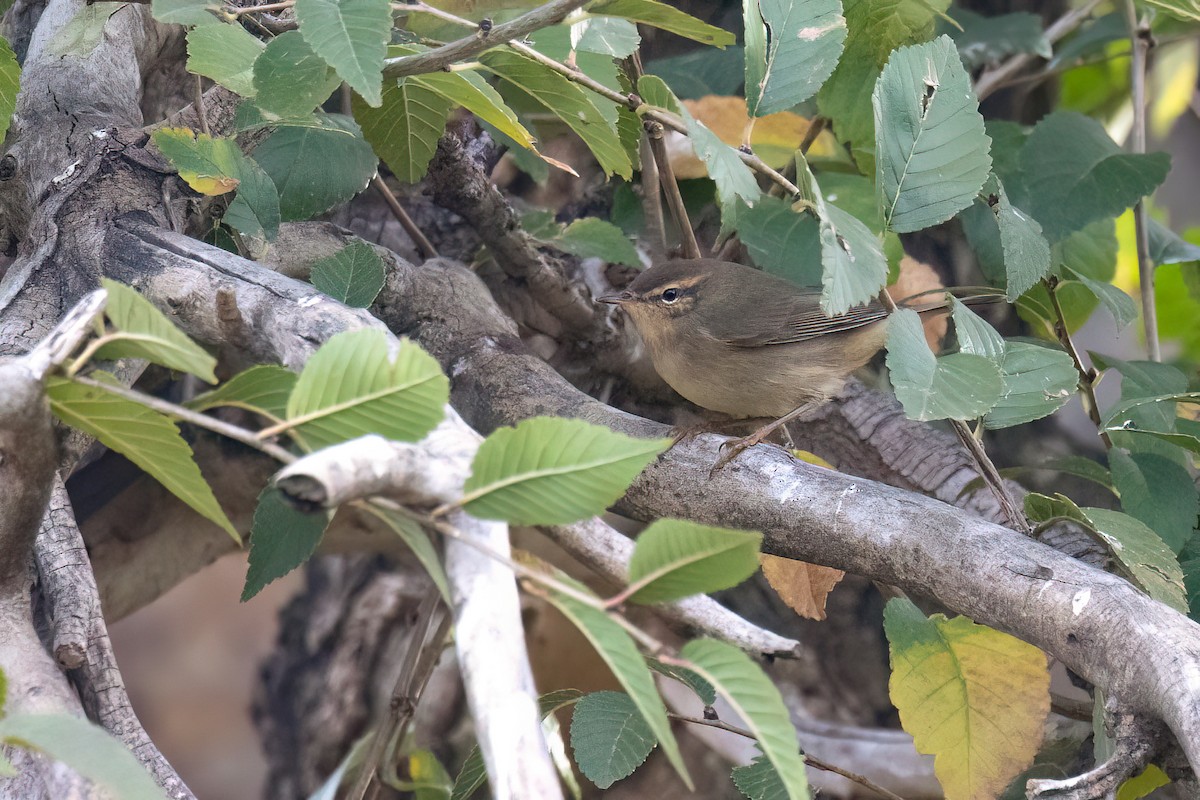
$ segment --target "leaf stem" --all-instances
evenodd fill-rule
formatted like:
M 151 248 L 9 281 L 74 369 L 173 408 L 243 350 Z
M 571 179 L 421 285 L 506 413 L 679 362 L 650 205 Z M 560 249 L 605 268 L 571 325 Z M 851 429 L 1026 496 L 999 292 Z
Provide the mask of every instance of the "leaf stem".
M 834 773 L 842 776 L 872 791 L 889 800 L 905 800 L 902 797 L 875 783 L 864 776 L 849 771 L 806 753 L 800 753 L 807 764 L 817 769 Z M 757 741 L 757 737 L 752 732 L 718 719 L 711 720 L 693 717 L 672 712 L 668 712 L 668 717 L 683 722 L 723 730 L 753 740 Z
M 1105 431 L 1095 391 L 1095 385 L 1098 377 L 1095 371 L 1084 366 L 1081 356 L 1069 332 L 1066 321 L 1064 311 L 1057 295 L 1058 279 L 1052 276 L 1043 280 L 1043 284 L 1047 290 L 1056 316 L 1054 331 L 1060 343 L 1072 358 L 1079 377 L 1078 385 L 1082 394 L 1081 399 L 1085 410 L 1091 420 L 1096 426 L 1106 449 L 1111 449 L 1112 443 L 1109 434 Z
M 1136 154 L 1146 153 L 1146 76 L 1148 55 L 1153 42 L 1149 28 L 1145 21 L 1138 18 L 1134 0 L 1125 0 L 1123 6 L 1131 40 L 1132 52 L 1130 75 L 1134 119 L 1131 135 L 1131 151 Z M 1158 334 L 1154 279 L 1155 267 L 1150 256 L 1147 208 L 1143 197 L 1134 207 L 1136 247 L 1144 329 L 1149 359 L 1156 362 L 1161 361 L 1161 349 Z

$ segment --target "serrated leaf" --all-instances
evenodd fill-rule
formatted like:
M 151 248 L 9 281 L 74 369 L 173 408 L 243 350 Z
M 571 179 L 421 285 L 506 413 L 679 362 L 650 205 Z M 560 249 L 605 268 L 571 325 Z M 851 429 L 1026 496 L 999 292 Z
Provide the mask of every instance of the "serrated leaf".
M 47 379 L 46 390 L 53 413 L 65 423 L 94 437 L 108 448 L 126 457 L 199 514 L 222 528 L 240 544 L 238 533 L 223 511 L 194 461 L 191 448 L 182 437 L 175 423 L 168 418 L 139 404 L 98 388 L 76 384 L 66 379 L 52 377 Z
M 887 364 L 896 394 L 910 418 L 924 421 L 948 418 L 965 420 L 981 416 L 994 406 L 1002 392 L 1003 384 L 999 367 L 987 358 L 965 352 L 936 358 L 928 348 L 918 313 L 910 309 L 900 309 L 891 315 L 888 322 Z
M 387 336 L 382 330 L 364 329 L 339 333 L 332 337 L 307 360 L 288 402 L 286 426 L 277 426 L 276 433 L 285 431 L 297 438 L 310 449 L 317 449 L 372 433 L 400 441 L 419 441 L 441 421 L 449 395 L 449 384 L 438 363 L 417 344 L 407 339 L 401 340 L 398 353 L 391 353 Z
M 219 84 L 244 97 L 253 97 L 256 91 L 254 84 L 254 64 L 266 45 L 239 25 L 225 24 L 205 24 L 190 29 L 187 34 L 187 45 L 188 55 L 187 68 L 189 72 L 207 77 Z
M 1128 452 L 1120 448 L 1112 448 L 1108 454 L 1113 484 L 1121 499 L 1122 510 L 1151 528 L 1174 552 L 1179 553 L 1192 536 L 1200 509 L 1200 499 L 1195 482 L 1186 468 L 1174 461 L 1154 453 Z
M 716 701 L 716 690 L 709 682 L 693 671 L 686 668 L 672 664 L 667 664 L 648 656 L 645 661 L 653 671 L 671 678 L 685 685 L 693 691 L 706 706 L 712 706 Z
M 1056 411 L 1073 397 L 1077 388 L 1078 376 L 1073 360 L 1067 353 L 1025 342 L 1007 341 L 1002 366 L 1003 391 L 997 403 L 988 413 L 984 420 L 985 427 L 992 430 L 1008 427 L 1042 418 Z
M 211 0 L 152 0 L 151 9 L 153 17 L 160 22 L 181 24 L 187 26 L 199 26 L 211 24 L 218 20 L 217 12 L 222 12 L 222 3 Z
M 683 520 L 661 519 L 654 522 L 639 535 L 629 565 L 629 584 L 639 588 L 628 598 L 631 602 L 648 604 L 666 602 L 697 594 L 702 594 L 732 587 L 754 574 L 758 568 L 758 553 L 762 539 L 762 533 L 701 525 Z
M 576 28 L 581 27 L 581 32 L 575 47 L 578 51 L 595 53 L 618 58 L 627 57 L 637 50 L 641 40 L 635 24 L 625 19 L 600 17 L 585 20 L 572 26 L 572 36 L 574 40 Z
M 294 9 L 300 32 L 316 54 L 336 70 L 342 78 L 373 107 L 381 104 L 382 71 L 393 22 L 388 0 L 297 0 Z
M 732 33 L 706 23 L 670 5 L 650 0 L 603 0 L 587 8 L 589 14 L 595 16 L 614 16 L 655 27 L 698 42 L 718 47 L 734 44 L 735 38 Z
M 0 38 L 0 141 L 2 141 L 9 127 L 16 104 L 16 98 L 20 88 L 20 80 L 21 68 L 11 47 L 5 39 Z
M 1182 570 L 1176 557 L 1157 534 L 1142 522 L 1122 512 L 1078 506 L 1062 494 L 1051 497 L 1030 492 L 1025 499 L 1025 510 L 1031 521 L 1041 522 L 1057 518 L 1074 519 L 1096 534 L 1097 540 L 1105 547 L 1126 578 L 1151 597 L 1187 614 L 1188 605 L 1184 587 Z
M 985 183 L 980 197 L 969 211 L 977 208 L 988 210 L 995 226 L 999 249 L 998 256 L 1002 263 L 997 271 L 1005 277 L 1007 299 L 1012 303 L 1049 273 L 1051 265 L 1051 250 L 1037 221 L 1013 205 L 999 179 L 992 173 Z M 981 261 L 987 257 L 981 253 Z M 981 220 L 976 224 L 986 224 Z M 974 233 L 977 240 L 980 234 Z
M 687 126 L 689 139 L 696 156 L 703 161 L 709 176 L 715 182 L 721 206 L 730 206 L 739 199 L 752 207 L 762 193 L 752 170 L 742 162 L 736 150 L 725 143 L 705 125 L 696 119 L 680 103 L 679 110 Z
M 812 96 L 832 73 L 841 54 L 847 31 L 840 0 L 815 0 L 799 3 L 788 0 L 749 0 L 756 5 L 762 22 L 771 33 L 764 52 L 746 50 L 747 67 L 746 95 L 749 112 L 754 118 L 789 109 Z M 764 63 L 751 70 L 750 59 L 763 59 Z
M 664 439 L 636 439 L 581 420 L 545 417 L 524 420 L 514 428 L 501 428 L 493 432 L 479 448 L 472 465 L 472 474 L 465 483 L 462 504 L 466 511 L 478 517 L 528 525 L 565 524 L 599 514 L 620 497 L 636 477 L 670 442 Z
M 285 221 L 303 220 L 324 212 L 348 200 L 364 188 L 376 171 L 377 159 L 369 144 L 363 139 L 357 125 L 350 118 L 332 114 L 319 116 L 320 125 L 304 126 L 287 125 L 280 127 L 255 149 L 254 158 L 272 179 L 279 193 L 281 218 Z
M 951 312 L 955 325 L 956 336 L 961 352 L 982 356 L 998 364 L 1002 364 L 1005 358 L 1005 341 L 995 329 L 956 297 L 950 296 Z
M 617 263 L 640 268 L 642 263 L 637 251 L 632 243 L 621 230 L 611 223 L 595 217 L 585 217 L 574 221 L 549 242 L 557 248 L 582 258 L 601 258 L 611 263 Z
M 43 753 L 51 759 L 61 762 L 102 789 L 106 795 L 123 800 L 165 800 L 164 792 L 128 749 L 117 739 L 87 720 L 65 714 L 14 714 L 0 720 L 0 743 Z
M 1076 272 L 1068 267 L 1064 267 L 1065 274 L 1083 284 L 1100 302 L 1110 313 L 1119 328 L 1123 328 L 1138 318 L 1138 310 L 1136 302 L 1124 291 L 1110 283 L 1093 279 L 1081 273 Z
M 1118 246 L 1113 219 L 1105 219 L 1092 223 L 1051 247 L 1051 262 L 1056 273 L 1066 275 L 1066 268 L 1097 281 L 1109 282 L 1115 275 Z M 1056 292 L 1066 320 L 1068 331 L 1074 332 L 1085 323 L 1098 304 L 1097 296 L 1080 282 L 1064 281 L 1058 286 Z M 1035 331 L 1045 338 L 1057 340 L 1054 328 L 1056 316 L 1045 287 L 1039 283 L 1023 295 L 1016 304 L 1019 316 L 1036 326 Z
M 766 757 L 759 755 L 748 765 L 735 767 L 730 774 L 737 789 L 749 800 L 787 800 L 787 789 L 773 764 Z
M 821 261 L 823 269 L 821 307 L 827 315 L 845 314 L 852 306 L 868 302 L 874 298 L 887 282 L 888 263 L 878 238 L 862 221 L 832 204 L 821 202 L 819 206 L 821 213 L 819 232 L 821 247 Z
M 912 232 L 941 223 L 968 206 L 981 189 L 991 170 L 990 145 L 974 93 L 952 41 L 944 35 L 931 43 L 904 48 L 894 52 L 881 73 L 872 96 L 876 131 L 876 182 L 887 227 L 898 232 Z
M 969 71 L 985 65 L 996 65 L 1010 56 L 1018 54 L 1033 54 L 1049 60 L 1052 55 L 1051 45 L 1045 35 L 1040 16 L 1027 12 L 1017 12 L 985 17 L 967 9 L 955 8 L 953 18 L 960 25 L 959 29 L 948 26 L 948 33 L 955 41 L 962 59 Z
M 671 763 L 689 790 L 693 785 L 670 727 L 665 708 L 656 688 L 650 671 L 629 635 L 621 626 L 604 612 L 576 598 L 548 590 L 544 597 L 582 632 L 611 670 L 630 697 Z M 556 573 L 557 580 L 566 582 L 579 591 L 591 595 L 586 588 L 571 579 Z
M 607 120 L 585 92 L 565 78 L 539 62 L 505 48 L 497 48 L 482 55 L 480 60 L 490 71 L 532 97 L 556 116 L 581 138 L 591 151 L 604 171 L 628 179 L 632 178 L 632 164 L 621 143 L 614 125 Z
M 1048 240 L 1055 243 L 1094 221 L 1117 216 L 1161 184 L 1170 168 L 1170 157 L 1163 153 L 1143 154 L 1122 153 L 1097 121 L 1074 112 L 1059 111 L 1044 117 L 1034 128 L 1021 152 L 1022 196 L 1013 201 L 1039 221 Z
M 737 93 L 743 82 L 741 71 L 744 54 L 743 47 L 729 46 L 724 49 L 712 49 L 704 48 L 679 55 L 651 60 L 645 64 L 645 71 L 663 80 L 680 99 L 698 99 L 706 95 L 729 96 Z
M 117 333 L 107 334 L 115 340 L 100 348 L 95 354 L 98 359 L 141 358 L 166 367 L 195 375 L 212 384 L 217 382 L 215 374 L 216 359 L 195 343 L 169 321 L 161 311 L 132 288 L 103 277 L 101 282 L 108 295 L 105 310 L 106 316 L 117 329 Z
M 253 82 L 257 107 L 268 114 L 284 119 L 304 116 L 329 97 L 339 82 L 337 75 L 321 57 L 315 53 L 300 32 L 291 30 L 274 37 L 253 64 Z
M 399 180 L 405 183 L 415 183 L 424 176 L 445 128 L 446 119 L 452 105 L 445 97 L 417 80 L 404 77 L 383 91 L 381 107 L 372 108 L 359 97 L 353 101 L 354 116 L 361 126 L 366 139 Z
M 767 272 L 786 278 L 801 286 L 820 287 L 823 273 L 819 222 L 812 213 L 798 213 L 787 200 L 764 194 L 751 208 L 739 204 L 733 224 L 755 263 Z
M 581 772 L 599 788 L 606 789 L 617 781 L 629 776 L 643 763 L 656 744 L 656 738 L 631 697 L 623 692 L 601 691 L 585 695 L 574 707 L 570 732 L 572 749 Z
M 1031 763 L 1041 742 L 1050 704 L 1049 673 L 1045 656 L 1040 650 L 1011 636 L 977 624 L 963 616 L 949 619 L 938 613 L 927 619 L 908 599 L 895 598 L 886 605 L 884 625 L 889 643 L 892 672 L 888 691 L 899 712 L 903 728 L 913 736 L 918 752 L 935 755 L 934 770 L 948 800 L 993 797 Z
M 184 405 L 194 411 L 203 411 L 220 406 L 232 406 L 264 414 L 278 421 L 285 417 L 287 401 L 296 383 L 297 374 L 281 366 L 275 365 L 258 365 L 239 373 L 214 390 L 198 395 Z
M 356 241 L 346 246 L 336 253 L 312 264 L 311 281 L 315 288 L 350 307 L 363 308 L 369 307 L 382 288 L 385 280 L 385 265 L 372 246 L 363 241 Z
M 268 584 L 284 576 L 307 561 L 315 551 L 333 515 L 331 511 L 318 511 L 307 513 L 296 508 L 285 500 L 281 492 L 269 485 L 259 496 L 252 523 L 247 574 L 241 598 L 243 603 L 255 596 Z
M 472 71 L 454 71 L 411 76 L 411 80 L 436 92 L 449 102 L 463 107 L 480 119 L 496 128 L 522 147 L 534 150 L 534 140 L 531 134 L 519 121 L 515 113 L 509 108 L 500 95 L 482 76 Z
M 803 759 L 787 709 L 778 690 L 761 669 L 744 653 L 734 646 L 712 639 L 705 638 L 689 642 L 680 653 L 695 671 L 715 686 L 718 691 L 730 704 L 755 736 L 759 747 L 777 770 L 790 800 L 810 797 Z
M 213 196 L 225 194 L 238 186 L 238 169 L 241 152 L 233 138 L 215 138 L 207 134 L 197 134 L 186 128 L 161 128 L 154 131 L 151 138 L 156 146 L 178 171 L 191 188 L 202 194 Z
M 241 156 L 238 160 L 238 173 L 239 183 L 236 196 L 221 221 L 245 234 L 262 236 L 269 241 L 275 240 L 281 220 L 279 194 L 270 176 L 249 156 Z

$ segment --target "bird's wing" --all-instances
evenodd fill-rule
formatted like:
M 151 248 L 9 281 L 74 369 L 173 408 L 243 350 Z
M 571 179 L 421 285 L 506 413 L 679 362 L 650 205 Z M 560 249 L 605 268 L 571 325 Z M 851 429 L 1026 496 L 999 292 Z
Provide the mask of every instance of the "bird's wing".
M 820 293 L 789 291 L 749 298 L 744 302 L 739 302 L 737 312 L 711 328 L 710 333 L 718 339 L 736 347 L 752 347 L 799 342 L 820 336 L 850 331 L 884 319 L 888 312 L 881 304 L 874 303 L 864 306 L 856 306 L 844 314 L 828 318 L 820 308 Z M 753 325 L 747 326 L 747 320 L 753 320 Z M 747 333 L 748 327 L 757 332 Z

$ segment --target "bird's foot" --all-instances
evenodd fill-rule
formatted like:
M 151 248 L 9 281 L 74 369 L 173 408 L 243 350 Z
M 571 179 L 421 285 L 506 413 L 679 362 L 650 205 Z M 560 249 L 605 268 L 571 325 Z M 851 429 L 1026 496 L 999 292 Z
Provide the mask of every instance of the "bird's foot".
M 719 450 L 720 456 L 710 470 L 709 477 L 713 477 L 718 471 L 737 458 L 746 450 L 763 442 L 775 429 L 764 427 L 750 435 L 739 439 L 731 439 L 721 444 Z

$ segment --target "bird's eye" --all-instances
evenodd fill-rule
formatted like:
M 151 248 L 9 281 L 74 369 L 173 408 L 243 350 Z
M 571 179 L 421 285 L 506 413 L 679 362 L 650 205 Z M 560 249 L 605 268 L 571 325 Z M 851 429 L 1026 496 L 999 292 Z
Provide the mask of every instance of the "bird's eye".
M 679 296 L 678 290 L 673 287 L 664 290 L 661 295 L 661 298 L 664 303 L 670 304 L 674 303 L 678 300 Z

